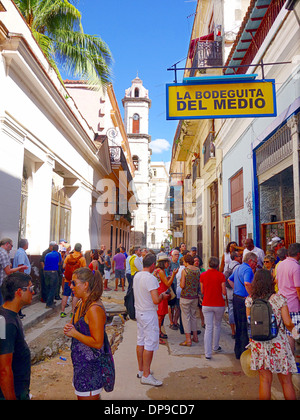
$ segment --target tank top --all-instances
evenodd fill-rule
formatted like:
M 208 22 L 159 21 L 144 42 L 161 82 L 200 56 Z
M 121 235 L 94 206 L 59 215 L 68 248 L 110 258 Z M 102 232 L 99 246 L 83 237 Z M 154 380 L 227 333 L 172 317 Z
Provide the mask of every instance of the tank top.
M 200 285 L 199 281 L 200 279 L 200 269 L 194 270 L 187 268 L 185 268 L 186 275 L 185 276 L 185 285 L 181 292 L 181 298 L 190 299 L 194 299 L 198 298 L 199 289 Z

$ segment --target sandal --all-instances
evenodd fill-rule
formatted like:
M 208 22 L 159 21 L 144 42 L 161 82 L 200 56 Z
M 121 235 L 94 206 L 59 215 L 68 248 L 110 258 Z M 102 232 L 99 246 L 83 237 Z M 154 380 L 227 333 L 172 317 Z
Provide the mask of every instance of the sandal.
M 178 345 L 183 346 L 191 347 L 192 345 L 192 343 L 188 343 L 185 341 L 183 342 Z
M 160 339 L 166 339 L 169 337 L 167 335 L 161 332 L 159 336 Z
M 166 345 L 166 342 L 161 338 L 159 338 L 159 344 L 164 345 Z

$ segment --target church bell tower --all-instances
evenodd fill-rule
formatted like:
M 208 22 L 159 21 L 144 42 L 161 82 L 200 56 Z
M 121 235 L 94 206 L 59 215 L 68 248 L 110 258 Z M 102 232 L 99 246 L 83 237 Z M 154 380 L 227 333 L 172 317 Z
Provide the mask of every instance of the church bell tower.
M 134 211 L 133 218 L 134 232 L 131 243 L 138 246 L 146 246 L 147 237 L 148 215 L 149 189 L 149 173 L 151 158 L 151 150 L 149 146 L 152 138 L 149 134 L 149 112 L 151 105 L 151 101 L 148 95 L 148 90 L 144 87 L 141 79 L 137 76 L 132 82 L 131 87 L 125 90 L 125 97 L 121 100 L 124 107 L 124 124 L 130 146 L 131 154 L 135 168 L 134 181 L 137 193 L 138 209 Z

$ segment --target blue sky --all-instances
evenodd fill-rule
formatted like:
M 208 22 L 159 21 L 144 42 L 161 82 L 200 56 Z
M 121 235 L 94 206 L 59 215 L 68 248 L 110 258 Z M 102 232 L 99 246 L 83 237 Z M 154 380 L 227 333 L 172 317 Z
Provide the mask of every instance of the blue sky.
M 166 105 L 165 84 L 174 82 L 174 73 L 166 70 L 176 62 L 183 60 L 180 64 L 184 66 L 194 19 L 193 15 L 196 9 L 197 0 L 81 0 L 77 0 L 76 7 L 81 11 L 84 32 L 100 36 L 108 45 L 114 58 L 113 71 L 113 85 L 122 116 L 123 112 L 122 99 L 125 94 L 125 89 L 131 86 L 131 81 L 138 75 L 143 81 L 144 86 L 149 90 L 149 96 L 152 101 L 149 122 L 149 133 L 152 137 L 153 147 L 152 161 L 170 161 L 172 144 L 178 121 L 166 121 Z M 178 82 L 183 78 L 181 73 Z M 155 141 L 159 139 L 168 141 Z

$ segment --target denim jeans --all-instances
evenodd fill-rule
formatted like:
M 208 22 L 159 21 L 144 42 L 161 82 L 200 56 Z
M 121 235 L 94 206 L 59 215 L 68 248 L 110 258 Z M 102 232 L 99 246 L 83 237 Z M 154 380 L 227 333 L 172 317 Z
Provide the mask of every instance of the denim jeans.
M 212 349 L 217 350 L 219 346 L 220 337 L 221 329 L 221 323 L 224 315 L 225 307 L 220 307 L 202 306 L 202 311 L 204 316 L 205 322 L 204 346 L 205 356 L 210 358 L 212 354 Z
M 128 287 L 132 287 L 133 280 L 132 277 L 130 273 L 126 273 L 126 277 L 128 282 Z
M 233 308 L 233 289 L 229 288 L 226 287 L 228 303 L 228 308 L 229 324 L 235 324 Z
M 249 342 L 247 327 L 247 321 L 246 312 L 245 299 L 234 294 L 233 297 L 233 302 L 234 316 L 236 328 L 235 348 L 234 349 L 236 359 L 240 359 L 241 354 L 245 351 L 245 349 Z
M 45 278 L 45 282 L 47 298 L 46 304 L 47 306 L 51 306 L 53 304 L 55 295 L 56 293 L 58 281 L 58 271 L 44 271 Z

